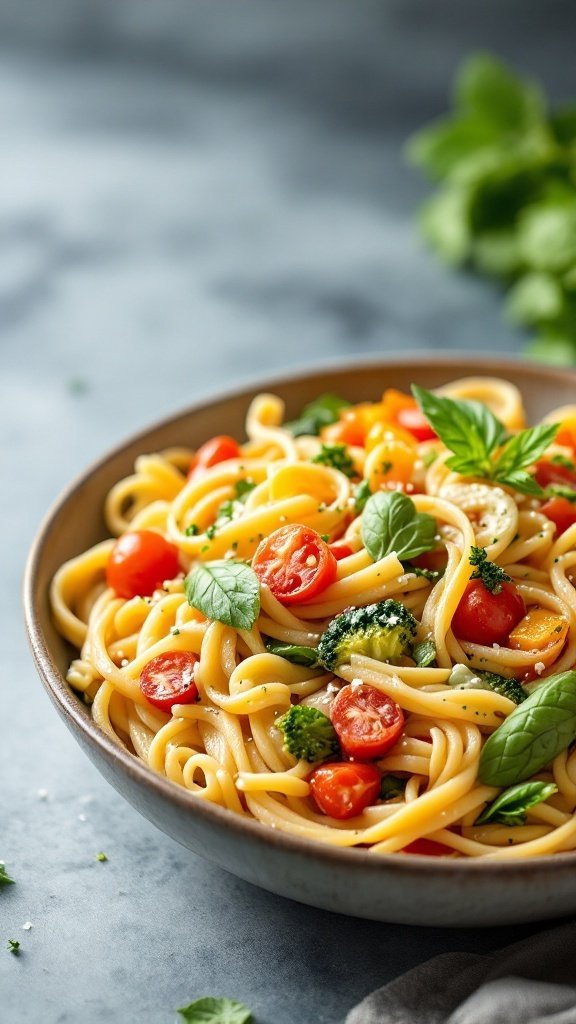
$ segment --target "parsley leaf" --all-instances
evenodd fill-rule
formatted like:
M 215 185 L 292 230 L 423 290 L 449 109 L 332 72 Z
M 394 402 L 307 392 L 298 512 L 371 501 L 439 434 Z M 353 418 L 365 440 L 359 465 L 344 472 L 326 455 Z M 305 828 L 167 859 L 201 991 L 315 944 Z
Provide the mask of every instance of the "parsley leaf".
M 243 1003 L 224 997 L 208 997 L 200 998 L 177 1010 L 178 1014 L 189 1024 L 249 1024 L 253 1019 L 251 1011 Z
M 412 391 L 425 416 L 446 447 L 454 453 L 445 461 L 448 467 L 465 476 L 476 476 L 497 482 L 529 495 L 542 496 L 543 492 L 534 478 L 526 469 L 537 461 L 552 442 L 558 430 L 558 424 L 540 424 L 509 437 L 504 426 L 490 410 L 481 403 L 439 396 L 413 384 Z
M 312 435 L 318 435 L 323 427 L 330 425 L 338 420 L 341 410 L 349 406 L 349 402 L 332 394 L 323 394 L 304 407 L 298 419 L 285 424 L 286 428 L 293 436 Z
M 238 629 L 250 630 L 258 616 L 260 608 L 260 586 L 258 578 L 253 569 L 244 563 L 231 560 L 219 560 L 201 564 L 192 570 L 184 581 L 184 588 L 188 603 L 210 618 Z
M 3 862 L 0 862 L 0 885 L 14 884 L 14 879 L 11 878 L 7 873 Z
M 511 826 L 526 823 L 526 812 L 532 807 L 546 800 L 559 790 L 555 784 L 537 781 L 515 785 L 501 793 L 492 803 L 488 805 L 476 820 L 475 824 L 500 823 Z
M 357 476 L 353 461 L 347 450 L 346 445 L 342 444 L 338 444 L 330 445 L 322 444 L 319 452 L 311 459 L 312 463 L 322 464 L 338 470 L 350 478 Z
M 433 517 L 425 513 L 417 513 L 414 502 L 406 495 L 398 491 L 387 492 L 379 491 L 371 496 L 366 503 L 362 516 L 361 533 L 363 542 L 370 556 L 377 561 L 393 551 L 400 560 L 408 560 L 434 548 L 437 525 Z

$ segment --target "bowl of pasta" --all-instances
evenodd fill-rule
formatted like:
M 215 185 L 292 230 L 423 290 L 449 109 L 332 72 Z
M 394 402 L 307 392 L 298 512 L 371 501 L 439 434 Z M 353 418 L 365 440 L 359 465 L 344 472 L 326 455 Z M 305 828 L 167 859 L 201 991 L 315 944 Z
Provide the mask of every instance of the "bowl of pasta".
M 67 725 L 107 780 L 152 822 L 185 846 L 255 885 L 304 903 L 359 917 L 414 924 L 475 925 L 535 920 L 576 911 L 576 373 L 514 361 L 449 357 L 383 361 L 331 367 L 273 380 L 196 405 L 119 446 L 76 479 L 48 513 L 30 554 L 25 579 L 25 614 L 34 659 L 50 697 Z

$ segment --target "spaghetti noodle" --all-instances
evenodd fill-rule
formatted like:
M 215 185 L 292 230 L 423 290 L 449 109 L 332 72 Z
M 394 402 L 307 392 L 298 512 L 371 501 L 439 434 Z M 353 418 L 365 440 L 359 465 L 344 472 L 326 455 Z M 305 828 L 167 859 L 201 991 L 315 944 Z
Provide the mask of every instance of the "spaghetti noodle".
M 513 384 L 490 378 L 466 378 L 426 395 L 471 410 L 485 432 L 501 426 L 483 473 L 459 470 L 454 448 L 446 447 L 412 397 L 388 390 L 380 402 L 333 406 L 319 435 L 285 424 L 282 400 L 262 394 L 248 408 L 245 444 L 217 438 L 196 453 L 183 447 L 138 457 L 133 474 L 115 485 L 106 498 L 105 515 L 112 537 L 61 566 L 51 585 L 52 610 L 59 631 L 79 652 L 67 675 L 68 683 L 90 704 L 94 721 L 109 737 L 196 798 L 212 802 L 286 832 L 341 847 L 367 846 L 375 854 L 407 850 L 457 857 L 529 857 L 576 848 L 576 752 L 569 743 L 519 783 L 539 784 L 541 797 L 507 815 L 490 812 L 506 785 L 482 780 L 482 750 L 517 707 L 505 688 L 490 688 L 490 677 L 513 682 L 525 697 L 576 665 L 576 504 L 573 437 L 576 406 L 548 415 L 548 423 L 560 421 L 515 470 L 508 444 L 525 427 L 522 400 Z M 400 735 L 373 756 L 350 753 L 345 724 L 337 730 L 341 751 L 317 761 L 294 756 L 279 722 L 289 709 L 301 705 L 331 718 L 344 690 L 351 700 L 360 692 L 378 708 L 399 708 Z M 349 609 L 394 609 L 400 605 L 414 624 L 414 634 L 401 653 L 384 659 L 359 646 L 333 665 L 320 657 L 331 622 L 344 621 Z M 369 801 L 337 814 L 324 813 L 314 784 L 317 771 L 366 762 L 379 782 Z M 368 514 L 389 512 L 384 499 L 402 494 L 409 522 L 433 534 L 419 555 L 388 546 L 368 529 Z M 146 552 L 128 550 L 133 536 L 161 538 L 177 564 L 156 579 L 141 581 Z M 513 590 L 520 611 L 498 642 L 492 638 L 495 610 L 488 606 L 488 634 L 482 635 L 483 604 Z M 154 689 L 156 665 L 164 668 L 164 681 L 185 664 L 188 677 L 173 699 Z M 197 574 L 216 566 L 224 575 L 217 591 Z M 462 627 L 463 606 L 475 585 L 480 601 Z M 482 427 L 483 408 L 497 414 Z M 294 541 L 292 556 L 286 555 L 285 537 Z M 361 700 L 352 716 L 367 714 Z M 558 499 L 567 521 L 558 520 Z M 485 583 L 492 571 L 493 591 Z

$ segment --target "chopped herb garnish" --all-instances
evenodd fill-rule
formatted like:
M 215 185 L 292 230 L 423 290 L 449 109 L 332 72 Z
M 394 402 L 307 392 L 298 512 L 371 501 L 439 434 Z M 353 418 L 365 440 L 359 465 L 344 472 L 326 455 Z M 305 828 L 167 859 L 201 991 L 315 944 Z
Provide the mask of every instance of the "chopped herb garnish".
M 346 444 L 336 444 L 332 445 L 322 444 L 320 450 L 311 460 L 313 463 L 322 464 L 337 470 L 351 478 L 357 475 L 355 469 L 353 461 L 347 450 Z
M 499 566 L 489 560 L 485 549 L 481 547 L 472 546 L 469 558 L 469 563 L 477 568 L 470 578 L 475 579 L 480 579 L 488 591 L 493 594 L 499 594 L 502 590 L 502 583 L 511 581 L 511 577 Z
M 238 501 L 245 502 L 248 496 L 256 486 L 256 482 L 246 479 L 239 479 L 235 484 L 235 495 Z
M 20 949 L 20 942 L 17 940 L 9 938 L 8 941 L 7 947 L 10 952 L 15 955 L 19 955 Z
M 372 493 L 367 479 L 363 479 L 356 488 L 354 500 L 354 510 L 357 515 L 361 514 L 368 500 Z
M 106 862 L 108 859 L 107 855 L 103 852 L 100 852 L 96 854 L 96 860 L 100 862 Z
M 199 528 L 197 524 L 194 523 L 185 528 L 185 536 L 196 536 L 199 532 Z
M 325 393 L 304 407 L 298 419 L 286 424 L 286 429 L 295 436 L 310 435 L 319 435 L 322 428 L 336 422 L 339 418 L 341 410 L 350 406 L 349 402 L 337 396 Z
M 181 1008 L 176 1011 L 188 1024 L 249 1024 L 254 1020 L 251 1011 L 243 1003 L 224 997 L 212 997 L 208 996 L 200 998 Z

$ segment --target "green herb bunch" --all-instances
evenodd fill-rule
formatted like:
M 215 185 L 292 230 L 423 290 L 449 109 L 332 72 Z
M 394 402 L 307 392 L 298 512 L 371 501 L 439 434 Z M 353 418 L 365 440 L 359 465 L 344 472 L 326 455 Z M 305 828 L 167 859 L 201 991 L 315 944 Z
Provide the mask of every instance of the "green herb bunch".
M 532 355 L 563 364 L 576 359 L 576 103 L 550 109 L 539 85 L 519 77 L 491 54 L 475 54 L 466 60 L 455 78 L 453 114 L 421 130 L 408 142 L 407 157 L 441 185 L 421 211 L 422 233 L 446 263 L 455 266 L 468 265 L 503 282 L 507 289 L 506 312 L 511 319 L 534 330 L 535 336 L 528 349 Z

